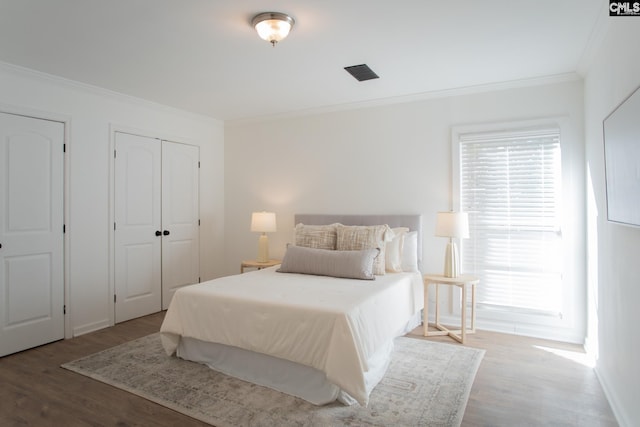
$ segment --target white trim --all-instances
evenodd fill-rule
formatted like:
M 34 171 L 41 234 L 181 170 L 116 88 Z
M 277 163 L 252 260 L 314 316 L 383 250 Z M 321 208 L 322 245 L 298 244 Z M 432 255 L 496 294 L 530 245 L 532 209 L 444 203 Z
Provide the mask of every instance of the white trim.
M 615 392 L 616 387 L 612 387 L 606 375 L 605 376 L 597 364 L 594 371 L 602 387 L 604 393 L 609 403 L 615 418 L 620 427 L 631 427 L 636 425 L 628 416 L 625 410 L 624 404 L 620 404 L 620 400 Z
M 476 329 L 535 338 L 578 344 L 582 345 L 585 338 L 577 334 L 572 329 L 564 328 L 550 328 L 532 324 L 520 323 L 512 325 L 508 325 L 503 322 L 494 321 L 483 319 L 478 319 L 476 315 Z M 460 314 L 444 314 L 440 313 L 440 323 L 447 325 L 460 325 Z M 441 309 L 446 308 L 443 301 L 441 305 Z M 430 322 L 435 321 L 432 318 Z M 476 314 L 478 313 L 476 306 Z
M 282 113 L 248 118 L 225 120 L 225 126 L 239 126 L 250 124 L 328 113 L 383 106 L 427 100 L 445 98 L 498 91 L 512 89 L 523 88 L 577 81 L 583 79 L 578 73 L 567 73 L 533 78 L 461 87 L 430 91 L 421 93 L 356 102 L 305 109 Z
M 177 108 L 130 95 L 89 84 L 42 72 L 28 68 L 0 61 L 0 72 L 6 72 L 23 78 L 25 77 L 51 84 L 62 86 L 66 88 L 91 93 L 98 96 L 110 98 L 118 101 L 156 110 L 154 111 L 165 112 L 177 116 L 187 118 L 205 123 L 214 123 L 219 124 L 224 122 L 222 120 L 199 113 Z
M 63 289 L 64 295 L 63 300 L 63 304 L 66 308 L 66 312 L 64 316 L 64 338 L 68 339 L 73 337 L 72 324 L 71 320 L 73 312 L 71 305 L 71 298 L 70 275 L 71 269 L 70 258 L 70 193 L 70 161 L 71 145 L 70 141 L 72 117 L 70 116 L 31 108 L 0 103 L 0 112 L 62 123 L 64 130 L 63 142 L 65 149 L 63 160 L 63 221 L 66 228 L 63 238 Z
M 567 298 L 565 305 L 568 312 L 564 318 L 550 318 L 536 323 L 532 323 L 533 316 L 525 314 L 511 314 L 492 312 L 488 315 L 486 310 L 477 308 L 477 327 L 482 329 L 528 336 L 565 341 L 584 344 L 584 337 L 578 324 L 580 315 L 574 312 L 574 308 L 566 305 L 572 304 L 573 298 Z M 451 191 L 450 208 L 455 211 L 459 211 L 461 207 L 460 200 L 460 147 L 459 140 L 462 135 L 470 133 L 487 133 L 496 134 L 513 130 L 560 128 L 562 157 L 562 183 L 563 193 L 567 190 L 565 181 L 567 172 L 565 165 L 567 158 L 562 138 L 570 124 L 568 115 L 544 117 L 485 123 L 453 125 L 451 129 L 451 154 L 452 158 L 451 177 Z M 565 271 L 564 279 L 571 289 L 565 289 L 566 293 L 572 294 L 577 292 L 575 280 L 576 274 L 572 271 Z M 450 314 L 460 316 L 460 293 L 454 294 Z M 569 267 L 574 266 L 573 262 L 565 262 Z M 563 257 L 568 258 L 566 249 Z M 509 317 L 508 323 L 502 319 Z M 563 213 L 563 223 L 566 218 Z
M 73 330 L 73 336 L 76 337 L 82 335 L 100 330 L 113 325 L 109 323 L 109 319 L 105 319 L 76 327 Z
M 108 284 L 107 306 L 109 314 L 107 327 L 115 325 L 115 304 L 114 300 L 115 290 L 115 232 L 114 228 L 115 218 L 115 134 L 119 132 L 175 143 L 196 146 L 202 152 L 202 146 L 190 138 L 176 136 L 168 133 L 142 129 L 135 127 L 114 123 L 109 123 L 109 150 L 108 155 L 109 159 L 108 176 L 108 192 L 109 196 L 108 207 Z M 201 171 L 199 168 L 198 173 L 199 187 L 198 201 L 199 217 L 202 216 L 200 211 L 201 201 Z M 202 247 L 199 247 L 199 276 L 201 276 L 202 268 Z M 202 243 L 202 227 L 199 230 L 199 242 Z
M 600 50 L 613 19 L 609 15 L 609 2 L 602 2 L 601 7 L 584 49 L 578 61 L 577 70 L 581 75 L 586 75 L 591 67 L 591 66 L 596 55 Z
M 0 71 L 59 85 L 130 103 L 180 116 L 202 121 L 206 123 L 222 123 L 226 126 L 235 126 L 328 113 L 428 100 L 505 90 L 577 81 L 583 79 L 580 74 L 573 72 L 530 78 L 429 91 L 413 94 L 374 99 L 365 101 L 317 107 L 254 117 L 224 120 L 201 113 L 181 109 L 92 85 L 9 63 L 0 60 Z

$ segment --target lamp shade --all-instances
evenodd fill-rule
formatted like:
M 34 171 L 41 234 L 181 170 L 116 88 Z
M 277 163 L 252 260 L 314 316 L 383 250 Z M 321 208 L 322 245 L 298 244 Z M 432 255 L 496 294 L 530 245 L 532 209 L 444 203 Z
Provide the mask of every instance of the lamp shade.
M 469 238 L 469 227 L 468 214 L 465 212 L 437 212 L 435 235 L 440 237 L 459 238 Z
M 256 212 L 252 213 L 251 226 L 251 231 L 256 232 L 263 232 L 263 233 L 276 231 L 276 217 L 275 213 L 271 212 L 266 212 Z

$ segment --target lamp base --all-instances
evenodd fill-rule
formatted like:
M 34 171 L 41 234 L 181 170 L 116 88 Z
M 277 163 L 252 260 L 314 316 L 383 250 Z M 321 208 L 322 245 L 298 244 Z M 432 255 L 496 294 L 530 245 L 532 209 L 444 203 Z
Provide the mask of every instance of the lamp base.
M 269 261 L 268 244 L 268 240 L 267 236 L 264 232 L 259 238 L 258 245 L 258 253 L 256 261 L 261 262 L 265 262 Z
M 457 246 L 455 242 L 450 239 L 446 249 L 445 256 L 444 276 L 450 278 L 454 278 L 459 276 L 460 274 L 459 258 Z

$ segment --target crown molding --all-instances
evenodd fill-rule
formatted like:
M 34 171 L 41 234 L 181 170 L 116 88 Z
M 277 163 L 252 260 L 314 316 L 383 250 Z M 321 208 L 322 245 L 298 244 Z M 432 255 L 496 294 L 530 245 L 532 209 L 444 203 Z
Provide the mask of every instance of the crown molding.
M 476 85 L 432 91 L 400 96 L 376 99 L 372 100 L 313 108 L 257 117 L 229 120 L 225 121 L 225 127 L 231 127 L 249 124 L 281 120 L 313 115 L 360 109 L 415 102 L 427 100 L 453 97 L 522 88 L 562 83 L 582 80 L 582 76 L 576 72 L 566 73 L 539 77 Z
M 609 15 L 608 2 L 602 2 L 600 13 L 598 14 L 584 50 L 581 55 L 578 62 L 577 71 L 580 75 L 585 76 L 591 66 L 596 55 L 605 39 L 611 25 L 612 19 Z
M 24 67 L 0 61 L 0 72 L 11 74 L 65 87 L 71 89 L 91 93 L 96 95 L 161 111 L 184 116 L 209 123 L 223 124 L 230 127 L 254 123 L 266 122 L 322 114 L 399 104 L 435 99 L 452 97 L 528 87 L 554 84 L 580 80 L 582 76 L 576 72 L 567 73 L 523 79 L 453 88 L 392 97 L 375 99 L 366 101 L 325 106 L 260 116 L 228 120 L 226 121 L 198 113 L 180 109 L 122 93 Z
M 87 93 L 102 97 L 106 97 L 115 101 L 128 103 L 162 112 L 183 116 L 195 120 L 210 123 L 223 124 L 222 120 L 218 119 L 198 113 L 173 107 L 163 104 L 93 85 L 50 74 L 25 67 L 1 61 L 0 62 L 0 72 L 13 75 L 17 77 L 31 79 L 37 81 Z

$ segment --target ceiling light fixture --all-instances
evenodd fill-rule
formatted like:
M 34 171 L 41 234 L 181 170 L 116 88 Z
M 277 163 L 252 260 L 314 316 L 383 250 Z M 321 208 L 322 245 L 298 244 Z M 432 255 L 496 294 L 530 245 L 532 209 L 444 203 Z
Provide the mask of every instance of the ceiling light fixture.
M 256 30 L 259 36 L 263 39 L 271 43 L 275 47 L 276 43 L 286 38 L 295 22 L 293 18 L 287 14 L 276 12 L 267 12 L 256 15 L 252 20 L 252 25 Z

